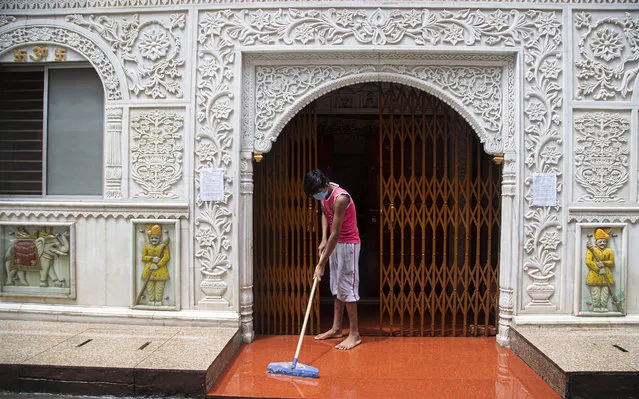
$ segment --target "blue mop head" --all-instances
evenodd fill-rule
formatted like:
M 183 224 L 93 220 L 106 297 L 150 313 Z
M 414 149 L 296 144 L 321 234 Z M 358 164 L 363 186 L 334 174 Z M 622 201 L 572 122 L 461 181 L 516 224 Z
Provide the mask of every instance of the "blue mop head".
M 296 364 L 295 368 L 292 368 L 292 362 L 271 362 L 267 368 L 267 372 L 273 374 L 280 374 L 299 377 L 314 378 L 318 378 L 318 369 L 314 367 L 300 363 Z

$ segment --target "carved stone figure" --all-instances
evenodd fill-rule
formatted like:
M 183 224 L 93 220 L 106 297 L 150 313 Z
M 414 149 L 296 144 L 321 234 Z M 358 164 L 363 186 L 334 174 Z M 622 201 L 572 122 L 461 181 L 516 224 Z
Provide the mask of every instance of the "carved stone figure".
M 23 226 L 17 228 L 16 238 L 8 248 L 5 258 L 5 264 L 7 275 L 6 285 L 29 286 L 26 276 L 26 272 L 40 272 L 40 287 L 49 287 L 49 278 L 55 287 L 65 287 L 65 279 L 59 279 L 53 266 L 56 257 L 69 255 L 70 246 L 69 241 L 70 234 L 69 229 L 60 234 L 52 234 L 44 230 L 31 234 Z
M 621 307 L 614 293 L 614 287 L 615 281 L 611 269 L 615 267 L 615 259 L 614 250 L 608 247 L 608 241 L 610 237 L 610 229 L 598 228 L 595 231 L 595 247 L 588 240 L 587 244 L 587 250 L 585 263 L 589 270 L 586 279 L 586 284 L 589 288 L 592 302 L 592 311 L 604 313 L 608 311 L 608 302 L 611 297 L 620 312 L 622 311 Z
M 145 264 L 141 277 L 145 281 L 136 299 L 136 305 L 138 304 L 144 291 L 146 290 L 147 304 L 155 306 L 161 306 L 162 304 L 165 285 L 166 281 L 169 280 L 169 273 L 167 265 L 170 259 L 169 240 L 168 235 L 162 243 L 161 241 L 162 233 L 162 229 L 160 225 L 153 225 L 148 227 L 146 234 L 148 238 L 148 242 L 146 242 L 142 249 L 142 260 Z

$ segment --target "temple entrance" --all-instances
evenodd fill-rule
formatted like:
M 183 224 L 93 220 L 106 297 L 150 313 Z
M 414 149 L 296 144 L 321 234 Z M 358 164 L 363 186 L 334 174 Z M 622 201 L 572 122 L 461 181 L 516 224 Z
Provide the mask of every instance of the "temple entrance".
M 317 201 L 306 198 L 302 190 L 303 177 L 308 170 L 319 168 L 350 192 L 356 204 L 362 246 L 360 258 L 360 329 L 364 335 L 403 336 L 462 336 L 491 334 L 498 314 L 498 286 L 500 214 L 500 169 L 491 163 L 476 135 L 464 119 L 441 100 L 417 89 L 392 83 L 366 83 L 340 89 L 317 100 L 302 111 L 288 124 L 262 162 L 255 165 L 254 228 L 254 328 L 258 334 L 296 334 L 301 327 L 311 285 L 319 240 L 320 215 Z M 314 334 L 329 327 L 332 320 L 332 301 L 327 282 L 323 281 L 315 299 L 308 332 Z

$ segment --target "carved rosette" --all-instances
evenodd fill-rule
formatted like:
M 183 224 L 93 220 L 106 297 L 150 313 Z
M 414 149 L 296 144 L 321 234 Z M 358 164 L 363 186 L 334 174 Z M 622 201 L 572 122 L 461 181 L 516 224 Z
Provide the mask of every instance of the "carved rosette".
M 28 27 L 17 27 L 13 29 L 3 30 L 0 34 L 0 55 L 10 48 L 32 43 L 51 43 L 72 49 L 80 54 L 92 63 L 100 77 L 106 90 L 107 100 L 122 100 L 121 86 L 115 68 L 105 53 L 92 41 L 81 34 L 62 27 L 48 26 L 30 26 Z
M 578 41 L 579 55 L 575 64 L 578 69 L 576 98 L 581 99 L 608 100 L 626 99 L 632 93 L 639 69 L 639 15 L 635 13 L 613 13 L 607 12 L 599 17 L 589 12 L 581 12 L 574 15 L 574 25 L 578 32 L 579 42 Z
M 595 202 L 599 203 L 616 202 L 626 201 L 617 195 L 620 189 L 629 182 L 629 160 L 630 148 L 629 144 L 630 126 L 628 115 L 608 112 L 597 112 L 577 117 L 574 122 L 575 134 L 574 138 L 577 144 L 575 150 L 575 181 L 588 193 L 578 197 L 576 202 Z
M 166 98 L 170 94 L 178 98 L 183 96 L 183 84 L 182 80 L 184 61 L 180 56 L 183 39 L 178 31 L 183 31 L 185 27 L 186 14 L 170 14 L 168 18 L 158 19 L 151 19 L 140 21 L 139 14 L 133 14 L 130 22 L 123 18 L 118 19 L 107 16 L 90 16 L 86 18 L 82 15 L 71 15 L 66 17 L 67 21 L 78 25 L 95 32 L 107 42 L 122 61 L 123 66 L 130 81 L 129 90 L 136 96 L 144 95 L 156 99 Z
M 133 195 L 134 198 L 161 199 L 178 198 L 178 194 L 170 190 L 182 178 L 183 138 L 183 118 L 174 112 L 158 110 L 153 110 L 149 112 L 136 113 L 132 116 L 130 124 L 132 141 L 130 149 L 131 163 L 131 177 L 143 191 Z
M 503 152 L 501 115 L 505 112 L 502 108 L 502 67 L 468 67 L 384 65 L 327 65 L 325 66 L 260 66 L 256 68 L 255 140 L 254 147 L 255 151 L 268 152 L 283 126 L 273 124 L 280 117 L 303 97 L 327 82 L 342 80 L 349 82 L 346 78 L 364 74 L 389 72 L 401 75 L 403 79 L 411 77 L 435 87 L 457 101 L 460 106 L 474 114 L 482 123 L 477 132 L 487 151 L 498 153 Z

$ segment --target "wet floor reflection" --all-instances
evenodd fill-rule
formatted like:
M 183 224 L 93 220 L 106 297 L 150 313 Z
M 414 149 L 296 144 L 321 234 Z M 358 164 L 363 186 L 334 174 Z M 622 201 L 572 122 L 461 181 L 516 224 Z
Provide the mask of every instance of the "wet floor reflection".
M 333 348 L 338 340 L 315 341 L 310 336 L 305 338 L 299 362 L 319 368 L 319 379 L 310 379 L 267 374 L 265 369 L 270 362 L 291 361 L 297 344 L 297 336 L 261 336 L 253 344 L 243 346 L 209 393 L 210 397 L 360 398 L 560 398 L 555 392 L 519 358 L 511 351 L 496 344 L 494 338 L 404 338 L 366 337 L 361 345 L 350 351 L 340 351 Z

